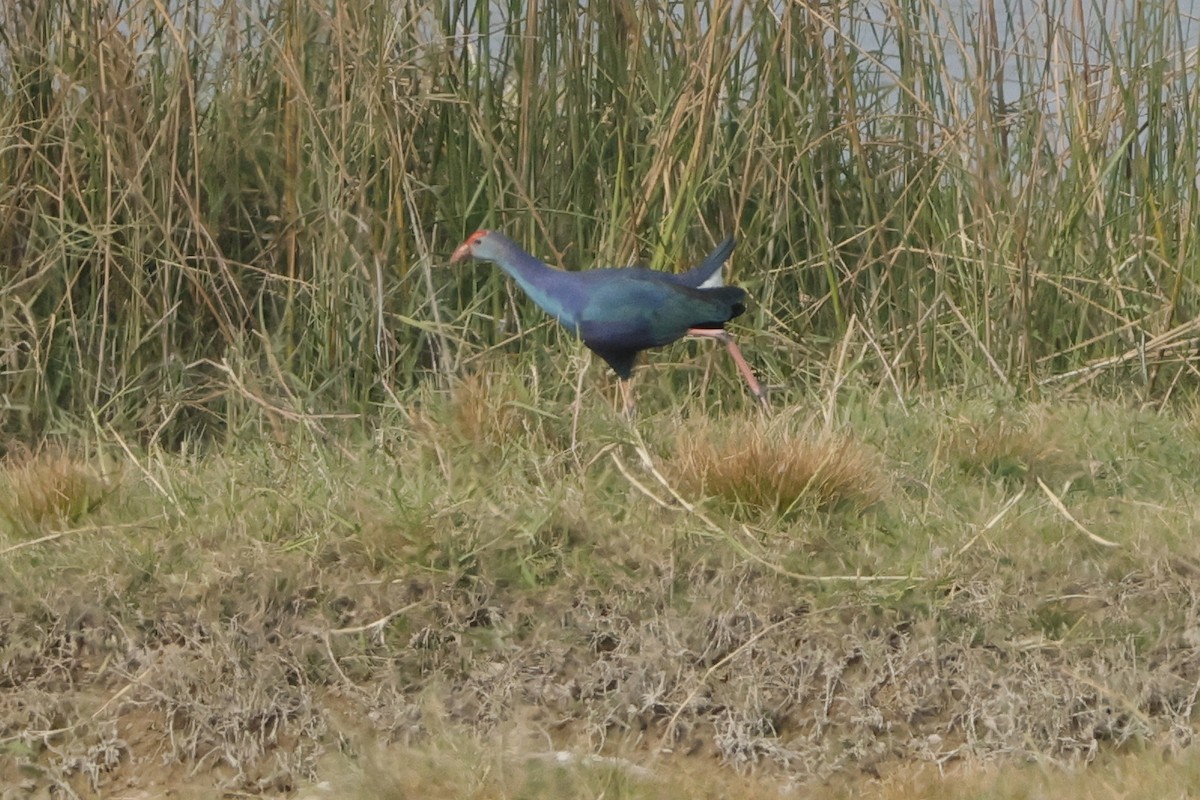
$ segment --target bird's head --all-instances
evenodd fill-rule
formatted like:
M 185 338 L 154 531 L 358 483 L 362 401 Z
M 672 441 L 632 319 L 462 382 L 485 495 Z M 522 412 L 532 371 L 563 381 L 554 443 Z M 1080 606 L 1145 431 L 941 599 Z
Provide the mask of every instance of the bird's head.
M 493 261 L 502 247 L 503 236 L 492 231 L 481 229 L 472 234 L 455 250 L 450 259 L 450 264 L 457 264 L 469 259 L 485 261 Z

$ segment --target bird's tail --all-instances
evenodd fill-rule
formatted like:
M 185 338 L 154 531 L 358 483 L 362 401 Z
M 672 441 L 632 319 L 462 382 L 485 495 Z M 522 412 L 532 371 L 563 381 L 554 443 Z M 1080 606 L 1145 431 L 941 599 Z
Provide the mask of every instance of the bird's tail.
M 722 242 L 701 262 L 691 269 L 676 276 L 676 280 L 684 285 L 694 288 L 714 288 L 723 286 L 722 268 L 730 256 L 737 242 L 730 236 Z

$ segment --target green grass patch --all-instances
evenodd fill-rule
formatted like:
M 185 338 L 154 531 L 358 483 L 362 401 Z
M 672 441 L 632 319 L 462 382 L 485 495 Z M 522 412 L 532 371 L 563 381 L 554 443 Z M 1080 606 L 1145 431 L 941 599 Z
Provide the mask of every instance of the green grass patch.
M 903 406 L 852 391 L 815 434 L 805 407 L 688 421 L 671 411 L 626 424 L 598 397 L 573 446 L 568 441 L 572 408 L 542 397 L 497 428 L 520 386 L 499 372 L 485 383 L 411 397 L 368 437 L 333 440 L 296 425 L 287 439 L 247 439 L 218 451 L 171 454 L 98 438 L 87 449 L 106 465 L 106 501 L 83 517 L 44 517 L 41 542 L 8 516 L 0 540 L 3 739 L 16 780 L 99 791 L 139 782 L 135 765 L 151 746 L 164 778 L 185 785 L 199 775 L 228 790 L 276 793 L 336 776 L 368 794 L 427 781 L 448 797 L 597 791 L 632 797 L 660 795 L 665 777 L 693 758 L 722 775 L 750 771 L 765 785 L 833 786 L 903 773 L 914 764 L 1085 764 L 1109 754 L 1175 750 L 1189 740 L 1196 675 L 1195 474 L 1183 466 L 1200 455 L 1187 410 L 1150 414 L 1109 400 L 1002 406 L 1021 423 L 1004 430 L 1006 452 L 1054 454 L 1020 479 L 963 464 L 959 442 L 988 411 L 982 401 L 929 397 Z M 779 470 L 779 458 L 810 458 L 839 440 L 868 455 L 842 478 L 858 498 L 872 486 L 871 503 L 830 503 L 828 484 Z M 386 759 L 346 771 L 337 758 L 372 759 L 379 746 L 415 748 L 402 768 Z M 753 501 L 739 491 L 787 479 L 791 501 Z M 447 759 L 497 770 L 495 776 L 437 767 Z M 723 468 L 736 477 L 722 493 L 711 488 Z M 688 475 L 692 464 L 709 465 L 707 479 Z M 76 456 L 73 469 L 97 469 Z

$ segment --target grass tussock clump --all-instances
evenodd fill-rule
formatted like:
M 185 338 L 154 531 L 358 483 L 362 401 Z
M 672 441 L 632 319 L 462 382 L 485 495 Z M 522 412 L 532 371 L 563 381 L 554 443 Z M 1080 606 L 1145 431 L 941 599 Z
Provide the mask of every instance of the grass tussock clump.
M 1071 465 L 1069 451 L 1061 440 L 1062 427 L 1049 415 L 1032 409 L 1029 414 L 1019 418 L 1002 414 L 989 416 L 983 419 L 963 419 L 961 425 L 951 434 L 950 450 L 958 467 L 968 474 L 987 476 L 1018 484 L 1040 478 L 1048 482 Z
M 528 393 L 511 370 L 495 370 L 484 368 L 468 374 L 456 382 L 451 391 L 448 402 L 435 404 L 424 419 L 424 429 L 438 441 L 452 440 L 475 448 L 502 449 L 528 436 L 536 421 Z
M 782 514 L 802 508 L 834 509 L 867 507 L 879 499 L 886 481 L 873 453 L 851 437 L 806 429 L 790 430 L 785 422 L 757 419 L 744 419 L 726 424 L 705 420 L 682 427 L 671 462 L 677 479 L 686 491 L 718 497 L 732 505 L 760 512 Z
M 42 451 L 11 454 L 0 464 L 0 518 L 13 529 L 27 531 L 43 526 L 77 521 L 101 504 L 110 491 L 109 481 L 90 464 L 79 457 L 63 450 L 47 449 Z

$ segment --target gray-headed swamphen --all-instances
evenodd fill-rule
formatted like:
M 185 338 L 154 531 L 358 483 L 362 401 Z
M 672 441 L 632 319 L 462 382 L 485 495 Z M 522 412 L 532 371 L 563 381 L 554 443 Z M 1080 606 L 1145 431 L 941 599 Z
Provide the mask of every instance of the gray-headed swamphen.
M 458 263 L 470 258 L 494 263 L 504 270 L 542 310 L 554 317 L 610 365 L 619 377 L 626 413 L 633 413 L 633 404 L 629 382 L 638 352 L 668 344 L 688 335 L 715 338 L 725 344 L 754 396 L 767 408 L 766 395 L 732 337 L 724 330 L 725 323 L 744 312 L 745 290 L 721 285 L 721 269 L 734 247 L 733 239 L 724 240 L 702 263 L 684 273 L 672 274 L 640 267 L 602 268 L 570 272 L 551 267 L 528 253 L 510 239 L 497 231 L 481 230 L 472 235 L 452 253 L 451 263 Z

